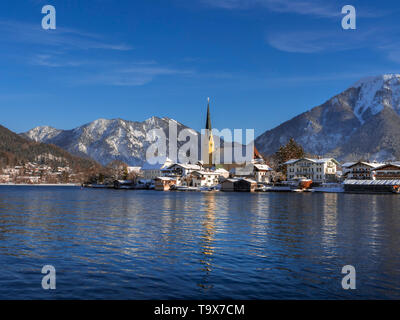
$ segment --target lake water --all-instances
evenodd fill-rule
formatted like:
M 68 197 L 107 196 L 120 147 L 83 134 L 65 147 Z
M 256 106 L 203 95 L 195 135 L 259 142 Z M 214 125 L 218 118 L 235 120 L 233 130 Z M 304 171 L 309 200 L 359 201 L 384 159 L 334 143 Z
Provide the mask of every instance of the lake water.
M 131 191 L 82 189 L 71 187 L 23 187 L 1 186 L 0 191 L 0 299 L 271 299 L 342 299 L 379 298 L 400 299 L 400 195 L 317 194 L 277 193 L 222 193 Z M 341 284 L 341 270 L 344 265 L 353 265 L 356 269 L 356 290 L 343 290 Z M 56 290 L 43 290 L 41 268 L 49 264 L 56 268 Z

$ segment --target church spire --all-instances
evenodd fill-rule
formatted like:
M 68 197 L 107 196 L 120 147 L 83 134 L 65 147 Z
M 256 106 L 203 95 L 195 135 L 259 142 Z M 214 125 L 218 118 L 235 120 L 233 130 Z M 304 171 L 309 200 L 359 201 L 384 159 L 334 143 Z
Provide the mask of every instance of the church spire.
M 206 125 L 205 129 L 206 129 L 205 139 L 203 147 L 203 160 L 207 167 L 212 167 L 213 163 L 213 155 L 215 146 L 214 145 L 214 141 L 212 131 L 212 129 L 210 111 L 210 98 L 208 98 L 207 114 Z
M 210 98 L 208 98 L 207 116 L 206 125 L 205 129 L 208 130 L 212 130 L 211 122 L 210 109 Z

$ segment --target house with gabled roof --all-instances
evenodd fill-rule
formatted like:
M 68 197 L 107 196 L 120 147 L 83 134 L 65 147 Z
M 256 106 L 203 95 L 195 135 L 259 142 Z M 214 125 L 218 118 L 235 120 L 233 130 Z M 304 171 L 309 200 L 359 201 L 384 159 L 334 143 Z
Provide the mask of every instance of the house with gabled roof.
M 394 163 L 390 163 L 379 166 L 374 168 L 372 172 L 372 176 L 374 180 L 400 180 L 400 162 L 392 162 Z
M 372 180 L 373 178 L 373 173 L 375 169 L 379 167 L 384 165 L 384 163 L 372 162 L 359 161 L 349 166 L 345 175 L 344 175 L 346 179 L 353 180 Z
M 320 159 L 306 158 L 300 159 L 292 159 L 284 163 L 287 167 L 287 180 L 292 181 L 302 177 L 310 179 L 314 182 L 322 183 L 336 180 L 337 166 L 340 164 L 333 158 L 324 158 Z

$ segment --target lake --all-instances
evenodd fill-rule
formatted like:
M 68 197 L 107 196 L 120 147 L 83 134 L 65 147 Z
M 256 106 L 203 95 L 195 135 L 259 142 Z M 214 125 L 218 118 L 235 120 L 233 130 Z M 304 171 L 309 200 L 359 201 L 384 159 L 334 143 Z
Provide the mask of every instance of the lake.
M 0 186 L 0 299 L 377 299 L 400 299 L 400 195 L 290 193 L 223 193 L 134 191 L 87 189 L 70 187 Z M 53 265 L 56 270 L 56 290 L 43 290 L 41 284 L 43 275 L 41 271 L 44 265 Z M 344 276 L 341 272 L 344 265 L 353 265 L 356 270 L 356 290 L 343 290 L 341 283 Z

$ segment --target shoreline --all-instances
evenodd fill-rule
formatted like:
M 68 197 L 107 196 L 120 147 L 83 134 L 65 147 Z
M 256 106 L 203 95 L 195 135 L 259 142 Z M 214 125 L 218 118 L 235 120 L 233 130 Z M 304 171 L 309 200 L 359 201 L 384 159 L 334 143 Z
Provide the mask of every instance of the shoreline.
M 44 187 L 48 186 L 55 187 L 78 187 L 82 186 L 79 184 L 24 184 L 6 183 L 0 183 L 0 186 L 35 186 L 39 187 L 43 186 Z

